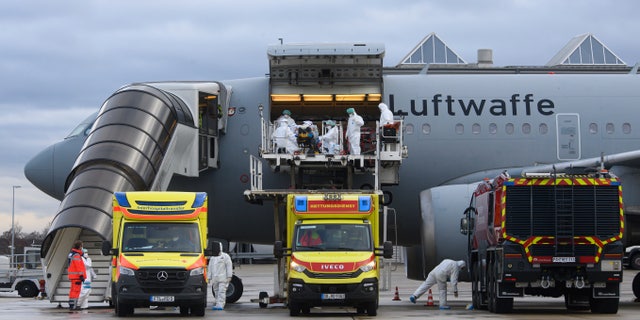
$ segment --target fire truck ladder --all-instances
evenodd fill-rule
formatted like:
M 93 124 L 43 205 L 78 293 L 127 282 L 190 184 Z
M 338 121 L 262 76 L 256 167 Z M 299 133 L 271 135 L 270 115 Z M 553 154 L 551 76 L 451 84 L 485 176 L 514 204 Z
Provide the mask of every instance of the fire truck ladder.
M 554 189 L 555 207 L 555 217 L 556 221 L 555 226 L 556 243 L 555 248 L 555 256 L 575 256 L 574 248 L 574 219 L 573 196 L 573 186 L 560 186 L 556 185 Z

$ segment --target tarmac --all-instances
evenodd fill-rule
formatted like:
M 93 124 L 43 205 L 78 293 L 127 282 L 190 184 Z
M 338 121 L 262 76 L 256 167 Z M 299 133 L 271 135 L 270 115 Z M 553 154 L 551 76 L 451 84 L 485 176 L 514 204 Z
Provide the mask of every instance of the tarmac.
M 310 314 L 301 317 L 333 319 L 407 319 L 429 317 L 439 319 L 538 319 L 550 316 L 554 319 L 640 319 L 640 302 L 636 302 L 631 289 L 631 282 L 638 271 L 630 270 L 624 271 L 619 310 L 616 315 L 605 315 L 593 314 L 589 311 L 568 311 L 565 307 L 563 298 L 532 297 L 518 298 L 514 299 L 514 311 L 510 314 L 493 314 L 485 310 L 466 310 L 471 303 L 471 285 L 465 282 L 459 283 L 459 297 L 455 299 L 449 287 L 448 300 L 452 310 L 438 310 L 438 288 L 432 288 L 434 306 L 428 306 L 428 294 L 422 295 L 415 305 L 409 301 L 409 297 L 421 282 L 407 279 L 403 265 L 395 264 L 390 267 L 390 272 L 383 270 L 383 274 L 390 274 L 390 278 L 382 280 L 391 285 L 388 290 L 380 292 L 379 308 L 377 317 L 356 314 L 356 310 L 352 308 L 329 307 L 325 308 L 312 308 Z M 246 264 L 236 266 L 235 273 L 243 280 L 244 294 L 238 302 L 226 305 L 225 310 L 219 311 L 210 310 L 213 303 L 213 296 L 209 293 L 209 303 L 204 318 L 219 317 L 227 319 L 280 319 L 289 317 L 289 310 L 282 304 L 272 304 L 262 309 L 255 301 L 262 290 L 273 295 L 274 285 L 275 264 Z M 105 303 L 91 304 L 88 310 L 70 312 L 65 304 L 61 307 L 48 301 L 31 298 L 22 298 L 16 293 L 0 293 L 0 320 L 37 319 L 104 319 L 115 318 L 114 310 Z M 199 317 L 182 317 L 177 309 L 171 308 L 160 310 L 153 310 L 146 308 L 136 308 L 133 316 L 127 319 L 167 318 L 175 319 Z

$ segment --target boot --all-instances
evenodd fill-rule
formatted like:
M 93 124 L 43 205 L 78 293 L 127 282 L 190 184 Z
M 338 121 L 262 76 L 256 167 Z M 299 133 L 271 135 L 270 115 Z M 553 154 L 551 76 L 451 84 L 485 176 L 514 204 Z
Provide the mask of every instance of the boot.
M 75 300 L 71 299 L 69 301 L 69 310 L 74 310 L 75 308 L 75 304 L 76 306 Z

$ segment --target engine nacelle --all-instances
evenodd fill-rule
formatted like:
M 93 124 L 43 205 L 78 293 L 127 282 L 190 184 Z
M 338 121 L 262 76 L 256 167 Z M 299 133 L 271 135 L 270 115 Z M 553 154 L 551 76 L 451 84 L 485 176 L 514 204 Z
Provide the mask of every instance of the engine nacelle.
M 469 185 L 451 185 L 437 187 L 425 190 L 420 193 L 421 222 L 420 234 L 421 240 L 421 250 L 416 250 L 416 248 L 408 249 L 406 253 L 407 276 L 411 279 L 419 280 L 424 279 L 429 272 L 444 259 L 467 260 L 467 250 L 468 236 L 460 234 L 460 221 L 465 210 L 469 205 L 470 197 L 477 186 L 477 182 Z M 467 272 L 461 272 L 459 280 L 469 280 Z

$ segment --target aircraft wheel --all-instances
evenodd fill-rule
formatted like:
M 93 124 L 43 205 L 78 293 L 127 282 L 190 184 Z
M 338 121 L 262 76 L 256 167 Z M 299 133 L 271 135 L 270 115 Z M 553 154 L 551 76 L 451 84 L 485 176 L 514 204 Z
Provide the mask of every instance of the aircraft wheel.
M 640 273 L 637 273 L 634 277 L 633 281 L 632 282 L 632 290 L 634 294 L 637 299 L 640 299 Z
M 259 293 L 259 307 L 262 308 L 266 308 L 268 304 L 262 301 L 265 300 L 267 297 L 268 299 L 268 293 L 263 291 Z
M 640 252 L 638 253 L 634 253 L 629 259 L 629 267 L 633 269 L 638 270 L 640 269 Z
M 226 292 L 226 303 L 234 303 L 238 301 L 241 297 L 243 293 L 243 284 L 241 279 L 235 275 L 233 275 Z

